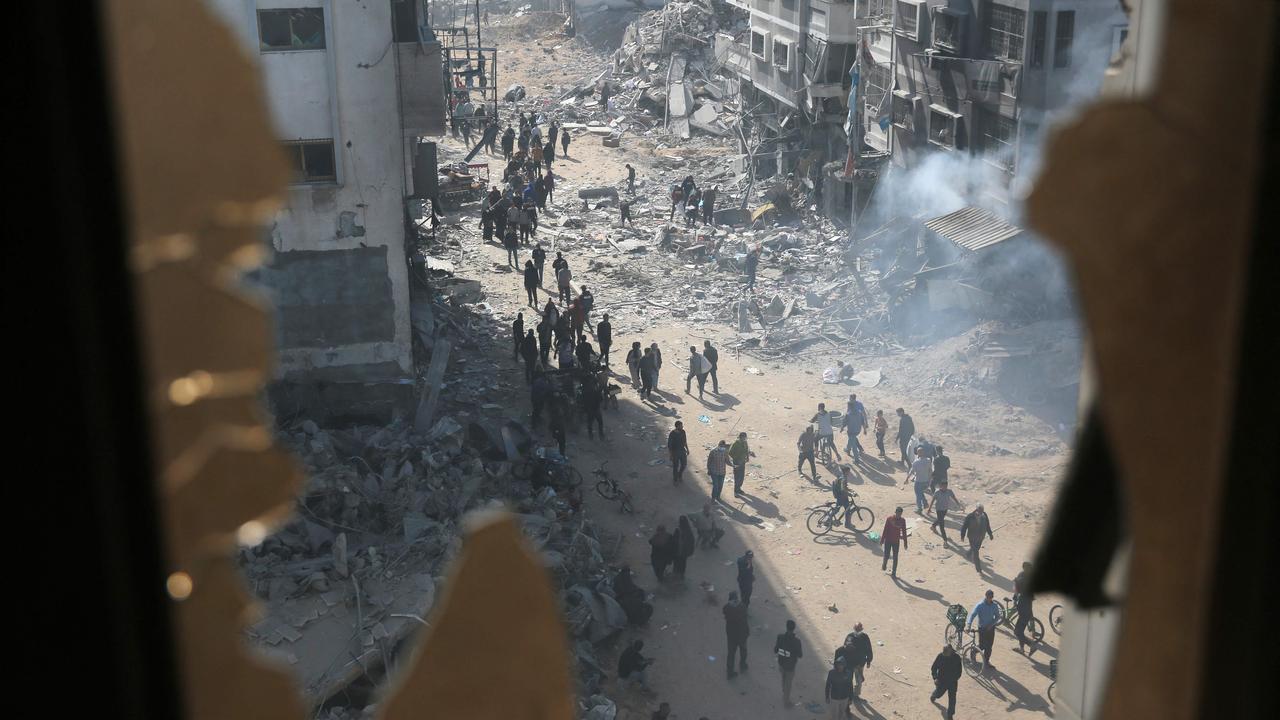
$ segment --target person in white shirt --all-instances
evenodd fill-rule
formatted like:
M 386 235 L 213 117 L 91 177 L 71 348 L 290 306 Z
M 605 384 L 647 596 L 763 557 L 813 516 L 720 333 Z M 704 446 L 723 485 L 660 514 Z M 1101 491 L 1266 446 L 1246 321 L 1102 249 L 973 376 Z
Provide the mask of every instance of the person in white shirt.
M 941 481 L 929 505 L 930 512 L 936 507 L 937 513 L 935 522 L 931 525 L 931 529 L 939 531 L 944 540 L 944 546 L 949 540 L 946 534 L 945 521 L 947 513 L 953 509 L 963 510 L 963 506 L 953 492 L 948 487 L 947 481 Z
M 917 512 L 923 513 L 926 507 L 925 492 L 928 488 L 932 472 L 932 464 L 930 459 L 925 457 L 923 448 L 915 448 L 915 459 L 910 466 L 905 483 L 914 480 L 914 486 L 917 508 Z
M 701 400 L 703 397 L 707 378 L 710 371 L 710 363 L 698 350 L 695 346 L 690 346 L 689 368 L 686 380 L 686 394 L 691 393 L 691 382 L 696 377 L 699 387 L 699 396 Z

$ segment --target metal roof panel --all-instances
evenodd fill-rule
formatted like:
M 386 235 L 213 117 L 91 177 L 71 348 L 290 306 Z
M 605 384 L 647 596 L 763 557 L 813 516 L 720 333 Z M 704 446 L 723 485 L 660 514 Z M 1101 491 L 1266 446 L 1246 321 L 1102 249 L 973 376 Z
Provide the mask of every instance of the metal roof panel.
M 1007 240 L 1022 234 L 1023 230 L 1008 223 L 994 214 L 981 208 L 970 206 L 948 214 L 934 218 L 925 222 L 925 227 L 962 248 L 971 251 L 976 251 Z

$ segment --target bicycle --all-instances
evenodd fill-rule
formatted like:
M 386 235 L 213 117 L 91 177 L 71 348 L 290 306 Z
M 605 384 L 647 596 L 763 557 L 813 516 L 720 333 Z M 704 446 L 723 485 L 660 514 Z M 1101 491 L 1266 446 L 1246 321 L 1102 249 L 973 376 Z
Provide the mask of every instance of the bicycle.
M 1051 659 L 1049 663 L 1049 676 L 1051 681 L 1047 688 L 1046 693 L 1049 705 L 1052 707 L 1054 704 L 1054 691 L 1056 687 L 1056 678 L 1058 661 L 1055 659 Z
M 962 665 L 966 673 L 973 677 L 979 676 L 983 668 L 982 651 L 978 645 L 976 628 L 965 628 L 968 613 L 962 605 L 955 604 L 949 607 L 947 611 L 947 623 L 944 633 L 944 639 L 947 644 L 952 646 L 961 657 Z
M 599 468 L 593 471 L 593 475 L 601 478 L 595 485 L 595 491 L 605 500 L 620 499 L 620 511 L 629 515 L 634 512 L 630 494 L 620 485 L 618 481 L 609 475 L 606 469 L 608 461 L 604 461 Z
M 1049 626 L 1058 635 L 1062 635 L 1062 629 L 1064 610 L 1063 605 L 1053 605 L 1049 612 Z
M 841 513 L 847 513 L 851 523 L 851 528 L 856 532 L 865 533 L 873 527 L 875 520 L 875 515 L 873 511 L 866 507 L 858 505 L 856 501 L 856 492 L 850 491 L 850 507 L 846 508 L 837 504 L 834 500 L 813 508 L 807 520 L 807 526 L 810 532 L 817 536 L 821 536 L 826 534 L 839 523 Z
M 1019 613 L 1016 602 L 1007 597 L 1003 599 L 1006 605 L 1001 605 L 997 602 L 999 609 L 998 616 L 1003 624 L 1011 628 L 1015 627 L 1018 621 Z M 1027 629 L 1031 638 L 1037 643 L 1043 642 L 1045 631 L 1043 623 L 1037 618 L 1032 616 L 1028 623 Z

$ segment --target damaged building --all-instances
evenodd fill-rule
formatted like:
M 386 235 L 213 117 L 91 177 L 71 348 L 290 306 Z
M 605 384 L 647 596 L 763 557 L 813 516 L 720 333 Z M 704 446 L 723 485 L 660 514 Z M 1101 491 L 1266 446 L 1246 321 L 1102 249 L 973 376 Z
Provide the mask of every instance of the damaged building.
M 240 37 L 246 55 L 259 65 L 265 94 L 283 150 L 295 173 L 283 209 L 270 228 L 271 259 L 251 280 L 265 290 L 277 309 L 279 360 L 272 395 L 278 410 L 287 415 L 304 409 L 323 418 L 327 408 L 346 408 L 343 412 L 371 418 L 412 402 L 413 362 L 405 223 L 414 148 L 418 137 L 443 133 L 443 84 L 439 45 L 426 25 L 425 5 L 419 0 L 394 0 L 364 4 L 338 3 L 327 0 L 215 0 L 211 5 Z

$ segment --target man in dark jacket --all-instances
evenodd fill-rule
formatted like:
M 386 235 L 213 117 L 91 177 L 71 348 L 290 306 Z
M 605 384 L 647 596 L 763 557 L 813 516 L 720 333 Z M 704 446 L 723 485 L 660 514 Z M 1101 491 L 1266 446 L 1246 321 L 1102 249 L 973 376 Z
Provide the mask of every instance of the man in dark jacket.
M 667 446 L 672 466 L 673 485 L 681 481 L 684 470 L 687 466 L 687 462 L 689 451 L 687 441 L 687 436 L 681 421 L 676 421 L 674 429 L 669 434 Z
M 747 550 L 737 561 L 737 582 L 742 595 L 742 603 L 744 607 L 749 607 L 750 599 L 753 590 L 754 578 L 754 574 L 753 551 Z
M 502 147 L 504 160 L 511 161 L 515 143 L 515 131 L 508 124 L 501 138 Z
M 520 357 L 520 352 L 525 335 L 523 313 L 519 311 L 515 320 L 512 325 L 513 335 L 513 360 L 518 360 Z
M 642 640 L 636 639 L 623 652 L 619 658 L 618 671 L 618 678 L 630 685 L 638 684 L 644 690 L 649 690 L 646 669 L 654 660 L 645 657 L 641 654 L 644 644 Z
M 852 694 L 852 676 L 843 657 L 835 660 L 835 666 L 828 674 L 824 690 L 824 698 L 827 703 L 831 720 L 842 720 L 846 715 L 850 698 Z
M 981 574 L 983 570 L 981 562 L 981 546 L 987 538 L 994 539 L 993 533 L 989 519 L 982 504 L 978 504 L 972 512 L 967 515 L 961 527 L 961 541 L 963 541 L 967 534 L 970 548 L 969 555 L 977 571 Z
M 938 485 L 948 482 L 948 474 L 951 462 L 949 457 L 944 454 L 942 445 L 933 446 L 932 478 L 930 484 L 930 490 L 935 491 Z
M 542 372 L 536 372 L 532 380 L 530 389 L 532 410 L 531 421 L 531 427 L 535 429 L 538 427 L 543 407 L 547 404 L 554 392 L 554 388 L 549 378 Z
M 1026 638 L 1025 631 L 1027 626 L 1033 617 L 1033 596 L 1029 589 L 1032 566 L 1031 562 L 1023 562 L 1021 571 L 1014 579 L 1014 603 L 1017 610 L 1017 619 L 1014 629 L 1014 634 L 1019 642 L 1019 652 L 1025 652 L 1024 646 L 1030 645 L 1033 654 L 1038 644 L 1036 640 Z
M 522 356 L 525 363 L 526 381 L 532 383 L 535 369 L 538 357 L 538 344 L 534 330 L 530 329 L 522 340 L 520 350 Z
M 539 241 L 532 251 L 531 255 L 537 271 L 537 279 L 540 286 L 544 281 L 544 267 L 546 259 L 546 252 Z
M 792 620 L 786 620 L 786 632 L 778 635 L 775 642 L 774 651 L 775 655 L 778 659 L 778 665 L 781 672 L 784 707 L 794 706 L 791 700 L 791 689 L 797 662 L 803 655 L 801 644 L 795 633 L 796 623 Z
M 532 260 L 527 260 L 524 269 L 523 274 L 524 286 L 526 290 L 527 300 L 528 304 L 536 309 L 538 306 L 537 291 L 539 286 L 539 277 L 537 269 Z
M 591 359 L 594 354 L 594 350 L 584 334 L 580 337 L 575 349 L 575 355 L 578 361 L 578 367 L 584 370 L 590 370 L 591 366 Z
M 668 567 L 674 559 L 675 543 L 674 537 L 666 531 L 665 525 L 658 525 L 649 542 L 651 549 L 650 559 L 657 579 L 662 581 Z
M 706 340 L 704 343 L 703 355 L 710 363 L 710 375 L 713 385 L 713 394 L 719 394 L 717 373 L 718 363 L 718 353 L 717 349 L 713 347 L 710 341 Z
M 949 720 L 954 716 L 957 686 L 962 671 L 961 658 L 949 644 L 944 646 L 941 652 L 935 659 L 931 668 L 931 675 L 935 683 L 935 690 L 930 697 L 931 701 L 936 702 L 944 693 L 948 695 L 948 702 L 946 718 Z
M 727 677 L 731 679 L 737 675 L 734 669 L 735 656 L 739 657 L 739 671 L 745 672 L 748 668 L 746 641 L 749 635 L 749 626 L 746 606 L 739 601 L 738 593 L 730 591 L 728 603 L 723 607 L 727 640 L 727 654 L 726 659 Z
M 915 427 L 912 419 L 901 407 L 896 410 L 899 419 L 898 432 L 897 437 L 901 453 L 901 463 L 905 468 L 908 464 L 908 446 L 915 433 Z
M 744 269 L 747 279 L 746 287 L 749 289 L 754 289 L 757 270 L 759 262 L 759 252 L 753 249 L 749 251 L 744 262 Z
M 541 358 L 543 365 L 547 364 L 552 343 L 553 326 L 549 320 L 545 318 L 536 326 L 537 331 Z
M 581 394 L 581 402 L 586 420 L 589 438 L 594 440 L 593 428 L 598 428 L 600 438 L 604 439 L 605 435 L 603 425 L 602 407 L 604 398 L 603 389 L 593 377 L 587 377 L 583 383 Z M 584 338 L 583 343 L 587 343 Z
M 848 667 L 852 674 L 854 683 L 852 694 L 853 700 L 859 700 L 864 678 L 864 668 L 869 667 L 873 657 L 872 645 L 868 635 L 863 630 L 863 625 L 859 622 L 854 625 L 854 631 L 849 635 Z
M 600 366 L 607 368 L 609 365 L 609 352 L 612 342 L 611 325 L 609 321 L 609 316 L 606 312 L 602 317 L 602 321 L 597 326 L 596 331 L 596 335 L 599 347 Z

